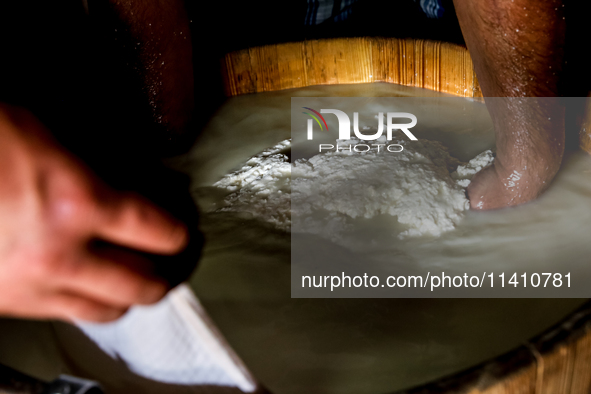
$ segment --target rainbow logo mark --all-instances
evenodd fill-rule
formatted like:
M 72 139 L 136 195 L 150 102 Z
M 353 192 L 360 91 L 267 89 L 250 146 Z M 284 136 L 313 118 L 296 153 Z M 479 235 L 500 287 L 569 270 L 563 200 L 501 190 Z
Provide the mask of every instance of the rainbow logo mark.
M 314 114 L 307 112 L 302 112 L 312 117 L 319 125 L 321 128 L 322 131 L 323 129 L 323 128 L 322 124 L 318 118 L 319 116 L 322 121 L 328 132 L 328 127 L 326 122 L 324 118 L 320 113 L 313 109 L 308 107 L 301 107 L 308 110 L 314 113 Z M 316 114 L 317 116 L 313 115 Z

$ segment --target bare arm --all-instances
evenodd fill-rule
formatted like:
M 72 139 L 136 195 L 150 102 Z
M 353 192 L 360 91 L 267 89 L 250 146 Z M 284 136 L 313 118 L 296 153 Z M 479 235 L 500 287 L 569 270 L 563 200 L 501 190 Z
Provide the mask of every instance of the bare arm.
M 169 132 L 177 135 L 184 132 L 191 119 L 194 103 L 191 37 L 188 18 L 182 0 L 108 0 L 111 8 L 123 28 L 113 32 L 119 45 L 125 45 L 130 59 L 135 60 L 135 68 L 143 82 L 145 93 L 153 112 L 154 120 L 166 127 Z M 91 1 L 90 8 L 91 15 L 93 10 Z
M 486 100 L 494 124 L 497 142 L 497 155 L 494 166 L 478 174 L 468 189 L 472 209 L 491 209 L 520 204 L 534 199 L 546 189 L 559 169 L 564 151 L 564 109 L 557 105 L 557 100 L 491 100 L 486 97 L 555 97 L 559 95 L 559 84 L 563 67 L 565 27 L 564 9 L 561 1 L 501 0 L 487 1 L 453 0 L 465 40 L 472 56 L 476 73 Z
M 0 315 L 33 318 L 81 319 L 99 321 L 112 320 L 122 315 L 131 305 L 154 303 L 163 296 L 172 284 L 162 277 L 153 255 L 175 255 L 185 249 L 188 241 L 187 226 L 139 194 L 115 190 L 100 179 L 82 162 L 58 144 L 44 125 L 29 110 L 0 104 L 0 201 Z M 153 110 L 154 118 L 173 133 L 181 133 L 190 120 L 193 103 L 191 52 L 188 24 L 181 1 L 103 1 L 123 21 L 118 24 L 125 27 L 114 33 L 124 42 L 135 42 L 127 48 L 131 62 L 145 86 L 145 94 Z
M 32 318 L 82 319 L 99 321 L 116 319 L 132 304 L 154 303 L 168 291 L 169 284 L 155 274 L 155 264 L 138 251 L 167 255 L 176 254 L 184 248 L 188 239 L 185 226 L 144 198 L 136 194 L 116 191 L 101 181 L 80 161 L 56 143 L 47 129 L 27 110 L 0 104 L 0 245 L 0 314 Z

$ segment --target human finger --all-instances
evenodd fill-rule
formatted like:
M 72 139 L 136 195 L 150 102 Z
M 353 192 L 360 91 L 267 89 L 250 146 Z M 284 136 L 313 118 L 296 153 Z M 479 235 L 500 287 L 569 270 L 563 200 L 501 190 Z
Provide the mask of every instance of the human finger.
M 55 287 L 93 299 L 101 303 L 118 307 L 128 307 L 135 304 L 151 304 L 161 299 L 166 293 L 169 286 L 165 281 L 152 275 L 153 263 L 144 257 L 133 252 L 114 248 L 93 248 L 80 253 L 75 263 L 64 269 L 55 277 L 54 282 Z
M 98 237 L 116 244 L 156 254 L 174 254 L 180 252 L 186 245 L 188 241 L 188 234 L 186 226 L 146 199 L 133 193 L 118 193 L 107 201 L 100 204 L 97 227 L 95 230 Z
M 109 322 L 115 320 L 124 315 L 128 308 L 115 306 L 102 303 L 94 299 L 83 297 L 76 293 L 62 292 L 58 292 L 46 296 L 43 301 L 44 305 L 40 317 L 44 317 L 57 318 L 69 321 L 81 320 L 95 322 Z

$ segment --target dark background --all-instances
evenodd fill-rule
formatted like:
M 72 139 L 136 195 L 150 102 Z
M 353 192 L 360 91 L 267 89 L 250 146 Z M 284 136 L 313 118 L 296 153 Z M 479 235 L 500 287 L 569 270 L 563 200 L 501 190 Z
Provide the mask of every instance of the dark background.
M 133 72 L 133 58 L 112 39 L 111 29 L 118 24 L 107 11 L 103 0 L 89 0 L 90 17 L 86 14 L 80 0 L 52 2 L 38 0 L 26 2 L 1 2 L 0 10 L 0 101 L 24 106 L 32 110 L 64 144 L 95 166 L 101 167 L 105 155 L 128 154 L 130 150 L 159 155 L 177 153 L 186 149 L 207 120 L 224 99 L 220 71 L 220 59 L 227 52 L 254 46 L 309 39 L 335 37 L 378 36 L 427 38 L 460 43 L 464 43 L 451 1 L 444 1 L 445 10 L 443 19 L 428 19 L 417 2 L 411 0 L 395 1 L 359 0 L 352 5 L 349 19 L 339 22 L 329 20 L 314 26 L 304 25 L 307 1 L 228 1 L 206 2 L 187 0 L 186 5 L 191 23 L 194 56 L 196 109 L 195 123 L 184 139 L 173 140 L 152 121 L 137 73 Z

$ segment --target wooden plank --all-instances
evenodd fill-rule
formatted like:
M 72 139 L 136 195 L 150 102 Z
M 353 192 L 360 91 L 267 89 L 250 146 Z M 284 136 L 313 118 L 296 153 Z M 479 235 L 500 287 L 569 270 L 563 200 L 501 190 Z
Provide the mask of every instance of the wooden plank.
M 573 363 L 573 370 L 572 374 L 569 394 L 586 394 L 591 393 L 591 332 L 587 331 L 586 335 L 579 339 L 574 345 L 574 351 L 575 355 Z
M 276 48 L 277 64 L 278 62 L 279 84 L 278 89 L 286 89 L 304 87 L 309 85 L 305 68 L 304 57 L 304 43 L 286 43 L 288 44 L 277 45 Z
M 424 80 L 425 54 L 425 40 L 414 40 L 414 52 L 413 56 L 414 66 L 414 72 L 412 76 L 413 80 L 413 86 L 423 88 L 424 86 Z
M 473 95 L 472 90 L 473 86 L 466 86 L 466 75 L 467 70 L 472 75 L 473 69 L 466 70 L 465 51 L 462 51 L 460 47 L 444 45 L 441 52 L 441 91 L 452 94 L 457 96 L 470 97 Z
M 519 372 L 500 382 L 500 384 L 482 394 L 536 394 L 536 385 L 537 369 L 535 365 L 533 365 L 525 369 L 524 369 Z
M 252 74 L 249 50 L 242 50 L 225 55 L 225 63 L 227 71 L 227 74 L 224 78 L 225 85 L 229 87 L 225 90 L 230 92 L 234 95 L 236 95 L 256 92 L 256 86 L 252 79 Z
M 346 39 L 323 40 L 314 40 L 305 42 L 305 63 L 308 80 L 308 84 L 313 85 L 323 84 L 354 83 L 365 83 L 372 82 L 371 47 L 369 39 L 361 38 Z
M 378 82 L 386 82 L 400 84 L 401 78 L 401 69 L 400 62 L 401 56 L 400 52 L 401 46 L 398 39 L 392 39 L 376 38 L 371 41 L 372 48 L 371 55 L 371 62 L 373 69 L 373 81 Z
M 551 352 L 539 357 L 539 362 L 542 367 L 540 370 L 540 386 L 537 393 L 542 394 L 570 393 L 570 388 L 572 379 L 573 367 L 575 360 L 575 354 L 574 345 L 564 345 L 560 346 Z
M 275 84 L 281 80 L 278 70 L 278 66 L 277 45 L 270 45 L 268 46 L 250 48 L 249 51 L 250 69 L 257 71 L 251 74 L 253 83 L 255 87 L 255 92 L 262 92 L 275 90 Z
M 454 44 L 408 38 L 404 39 L 388 38 L 336 38 L 338 39 L 313 40 L 296 43 L 287 43 L 251 48 L 227 54 L 222 61 L 222 69 L 225 93 L 229 96 L 302 87 L 313 85 L 386 82 L 428 89 L 463 97 L 470 97 L 482 100 L 483 95 L 474 70 L 472 60 L 466 48 Z M 591 152 L 591 109 L 587 109 L 586 120 L 580 130 L 580 145 L 586 152 Z
M 251 93 L 323 84 L 364 83 L 380 81 L 430 89 L 467 97 L 473 97 L 481 93 L 476 81 L 471 60 L 466 48 L 456 45 L 425 40 L 386 38 L 339 38 L 327 40 L 312 40 L 299 43 L 290 43 L 273 45 L 234 52 L 226 55 L 222 67 L 227 95 Z
M 424 45 L 424 64 L 423 87 L 430 90 L 440 91 L 440 57 L 441 43 L 433 41 L 426 41 Z

